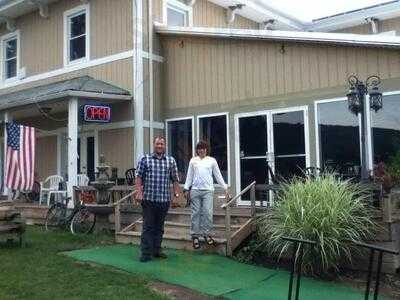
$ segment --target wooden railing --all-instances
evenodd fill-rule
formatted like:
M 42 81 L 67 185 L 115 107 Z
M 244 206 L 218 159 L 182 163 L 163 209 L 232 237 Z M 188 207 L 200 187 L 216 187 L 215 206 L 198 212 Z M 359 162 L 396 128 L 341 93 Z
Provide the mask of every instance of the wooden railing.
M 236 204 L 236 203 L 246 192 L 250 191 L 251 211 L 252 218 L 255 214 L 255 206 L 256 202 L 255 197 L 255 188 L 256 182 L 254 181 L 244 189 L 238 194 L 234 197 L 230 199 L 220 207 L 225 210 L 225 230 L 226 244 L 226 248 L 227 256 L 232 256 L 233 249 L 232 248 L 232 244 L 231 223 L 231 207 Z
M 135 196 L 136 191 L 133 191 L 111 205 L 115 206 L 114 207 L 114 219 L 115 233 L 119 232 L 121 230 L 120 213 L 120 204 Z

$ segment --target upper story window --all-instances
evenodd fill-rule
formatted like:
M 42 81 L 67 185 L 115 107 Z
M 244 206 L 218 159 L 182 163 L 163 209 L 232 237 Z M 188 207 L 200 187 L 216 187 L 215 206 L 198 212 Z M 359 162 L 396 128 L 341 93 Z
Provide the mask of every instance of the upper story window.
M 64 16 L 65 34 L 64 61 L 65 65 L 82 62 L 89 59 L 89 10 L 87 5 L 83 5 L 75 8 L 69 11 L 65 12 Z
M 166 17 L 165 23 L 170 26 L 192 26 L 193 21 L 192 20 L 192 7 L 189 6 L 177 0 L 168 0 L 166 4 L 164 16 Z
M 5 80 L 16 79 L 18 74 L 19 58 L 19 32 L 13 33 L 2 38 L 2 55 L 3 59 L 2 64 L 2 75 L 3 73 L 2 79 Z

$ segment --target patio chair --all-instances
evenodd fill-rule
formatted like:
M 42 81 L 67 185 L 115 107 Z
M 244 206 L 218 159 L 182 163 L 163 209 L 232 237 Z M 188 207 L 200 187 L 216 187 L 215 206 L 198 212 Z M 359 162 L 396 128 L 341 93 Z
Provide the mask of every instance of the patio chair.
M 131 169 L 126 170 L 125 174 L 126 184 L 129 185 L 134 185 L 135 181 L 135 170 L 136 170 L 135 168 L 131 168 Z
M 44 181 L 40 183 L 40 191 L 39 206 L 44 201 L 44 197 L 46 194 L 47 198 L 47 205 L 50 205 L 50 200 L 52 195 L 66 195 L 68 191 L 64 190 L 60 190 L 60 185 L 64 180 L 62 176 L 57 175 L 53 175 L 48 177 Z
M 77 177 L 77 186 L 88 186 L 89 182 L 90 181 L 88 176 L 85 174 L 78 174 Z

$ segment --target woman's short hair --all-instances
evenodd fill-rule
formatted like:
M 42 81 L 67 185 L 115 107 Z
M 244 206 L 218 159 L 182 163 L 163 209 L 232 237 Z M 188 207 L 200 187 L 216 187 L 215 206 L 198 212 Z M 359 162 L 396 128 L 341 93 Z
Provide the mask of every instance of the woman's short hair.
M 201 149 L 205 149 L 207 152 L 208 154 L 209 150 L 209 146 L 207 142 L 203 140 L 202 140 L 198 142 L 196 146 L 196 154 L 197 152 L 197 151 Z

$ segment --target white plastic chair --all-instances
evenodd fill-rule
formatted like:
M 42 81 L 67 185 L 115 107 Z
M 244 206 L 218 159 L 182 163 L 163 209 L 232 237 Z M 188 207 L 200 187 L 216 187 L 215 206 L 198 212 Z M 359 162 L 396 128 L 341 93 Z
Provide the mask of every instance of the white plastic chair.
M 42 202 L 44 196 L 47 195 L 47 205 L 51 205 L 50 204 L 51 195 L 61 194 L 62 195 L 66 195 L 68 191 L 64 190 L 59 190 L 60 183 L 64 181 L 63 177 L 58 175 L 53 175 L 46 178 L 44 182 L 40 182 L 40 193 L 39 206 Z
M 77 186 L 88 186 L 90 180 L 89 179 L 87 175 L 85 174 L 78 174 L 77 177 Z

